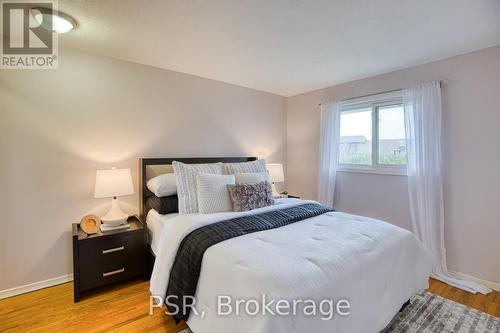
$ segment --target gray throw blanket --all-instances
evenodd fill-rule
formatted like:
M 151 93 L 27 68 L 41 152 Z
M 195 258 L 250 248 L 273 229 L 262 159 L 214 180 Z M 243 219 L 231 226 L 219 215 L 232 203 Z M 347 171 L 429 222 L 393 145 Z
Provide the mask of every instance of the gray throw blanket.
M 184 238 L 179 246 L 173 266 L 170 273 L 169 282 L 166 295 L 170 304 L 175 304 L 181 311 L 174 315 L 175 321 L 187 320 L 190 313 L 190 308 L 184 302 L 186 296 L 190 297 L 194 297 L 196 290 L 200 273 L 203 256 L 206 250 L 210 247 L 222 241 L 252 233 L 281 227 L 332 211 L 333 210 L 316 203 L 309 203 L 280 210 L 265 212 L 260 214 L 245 216 L 223 221 L 201 227 L 193 231 Z M 175 313 L 175 308 L 166 304 L 171 313 Z M 186 308 L 186 312 L 181 310 Z

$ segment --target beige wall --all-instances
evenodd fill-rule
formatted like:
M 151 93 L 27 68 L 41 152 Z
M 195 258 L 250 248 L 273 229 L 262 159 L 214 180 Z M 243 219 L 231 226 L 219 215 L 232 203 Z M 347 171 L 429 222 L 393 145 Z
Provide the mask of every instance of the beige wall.
M 94 170 L 112 166 L 133 168 L 137 190 L 137 158 L 144 156 L 230 156 L 257 155 L 273 162 L 287 162 L 288 192 L 310 198 L 316 197 L 319 120 L 318 104 L 324 98 L 322 90 L 296 96 L 286 99 L 279 96 L 173 72 L 68 50 L 61 50 L 60 69 L 55 71 L 0 71 L 0 207 L 3 215 L 0 221 L 0 290 L 64 275 L 71 272 L 70 224 L 88 213 L 103 213 L 109 203 L 104 199 L 93 199 Z M 450 78 L 443 89 L 446 232 L 449 265 L 451 269 L 500 283 L 500 242 L 500 212 L 497 208 L 500 195 L 500 182 L 498 145 L 500 141 L 500 46 L 442 61 L 340 85 L 331 88 L 337 100 L 406 86 L 435 79 Z M 380 218 L 410 229 L 406 177 L 397 176 L 339 173 L 335 208 Z M 137 209 L 137 195 L 123 199 L 124 209 L 133 214 Z
M 336 100 L 405 87 L 430 80 L 449 79 L 443 88 L 443 149 L 444 157 L 445 225 L 447 256 L 450 269 L 495 282 L 500 282 L 500 212 L 498 208 L 500 201 L 500 152 L 500 46 L 444 60 L 328 88 Z M 318 104 L 322 101 L 324 92 L 320 90 L 292 97 L 287 100 L 287 150 L 288 188 L 290 192 L 312 198 L 316 198 L 319 126 Z M 335 209 L 381 218 L 408 229 L 411 225 L 409 211 L 406 177 L 391 176 L 349 173 L 338 173 Z
M 77 222 L 86 213 L 103 213 L 108 205 L 107 199 L 93 199 L 95 169 L 112 167 L 132 167 L 136 190 L 138 186 L 137 158 L 142 157 L 236 156 L 255 155 L 266 158 L 271 162 L 285 162 L 285 147 L 286 98 L 275 95 L 173 72 L 68 50 L 60 50 L 60 70 L 16 71 L 0 70 L 0 187 L 0 290 L 31 283 L 72 273 L 70 228 L 72 222 Z M 124 198 L 124 209 L 131 213 L 136 212 L 138 199 L 136 195 Z

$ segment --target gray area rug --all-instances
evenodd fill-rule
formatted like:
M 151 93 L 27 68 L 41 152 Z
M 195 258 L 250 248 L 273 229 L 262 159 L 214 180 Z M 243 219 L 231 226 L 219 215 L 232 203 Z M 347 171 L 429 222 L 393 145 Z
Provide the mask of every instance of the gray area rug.
M 410 302 L 389 324 L 381 333 L 466 333 L 500 333 L 500 318 L 494 317 L 487 314 L 455 302 L 441 297 L 425 291 L 413 296 Z M 179 333 L 192 333 L 189 328 Z
M 448 333 L 461 333 L 465 332 L 476 333 L 500 333 L 500 318 L 494 317 L 482 312 L 425 291 L 412 297 L 409 305 L 401 312 L 396 316 L 382 333 L 387 333 L 391 332 L 398 333 L 438 333 L 443 332 Z

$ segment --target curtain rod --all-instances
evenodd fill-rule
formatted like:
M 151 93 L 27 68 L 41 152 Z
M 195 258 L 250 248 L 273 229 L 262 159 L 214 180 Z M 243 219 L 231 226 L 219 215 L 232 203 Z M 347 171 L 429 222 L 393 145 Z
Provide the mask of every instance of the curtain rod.
M 386 93 L 390 93 L 403 90 L 403 88 L 398 88 L 400 89 L 395 89 L 386 91 L 369 94 L 360 96 L 356 96 L 356 97 L 339 100 L 339 102 L 342 102 L 360 98 L 368 97 Z M 448 79 L 444 79 L 439 81 L 440 85 L 441 88 L 442 86 L 442 85 L 448 82 Z M 319 103 L 318 106 L 321 106 L 322 104 L 323 103 Z

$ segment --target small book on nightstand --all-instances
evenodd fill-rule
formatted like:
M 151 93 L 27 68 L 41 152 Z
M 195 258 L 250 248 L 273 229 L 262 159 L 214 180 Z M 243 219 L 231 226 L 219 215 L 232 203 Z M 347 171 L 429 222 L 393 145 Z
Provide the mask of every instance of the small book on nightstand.
M 125 224 L 117 226 L 108 226 L 104 224 L 102 224 L 101 223 L 100 228 L 102 232 L 106 232 L 120 230 L 125 230 L 129 228 L 130 228 L 130 224 L 128 223 Z

